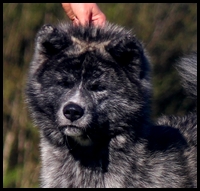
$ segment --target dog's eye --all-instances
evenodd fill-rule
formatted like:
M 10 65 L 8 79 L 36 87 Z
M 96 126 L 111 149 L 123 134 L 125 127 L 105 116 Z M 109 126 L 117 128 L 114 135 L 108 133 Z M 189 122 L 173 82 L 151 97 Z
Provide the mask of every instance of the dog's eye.
M 92 84 L 89 86 L 89 90 L 94 91 L 101 91 L 105 90 L 105 86 L 104 86 L 100 84 Z
M 65 80 L 61 81 L 58 81 L 58 85 L 59 85 L 65 88 L 72 88 L 73 87 L 73 83 Z

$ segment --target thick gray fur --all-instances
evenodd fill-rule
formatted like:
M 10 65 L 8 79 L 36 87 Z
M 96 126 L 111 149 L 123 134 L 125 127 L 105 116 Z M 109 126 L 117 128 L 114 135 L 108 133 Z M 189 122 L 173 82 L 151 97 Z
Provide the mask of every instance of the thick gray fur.
M 41 28 L 36 37 L 35 44 L 35 52 L 30 67 L 26 89 L 27 101 L 34 122 L 39 127 L 41 139 L 40 143 L 42 168 L 41 173 L 41 187 L 80 188 L 90 187 L 95 188 L 104 187 L 108 188 L 155 187 L 197 187 L 197 160 L 196 151 L 197 143 L 196 139 L 197 119 L 195 112 L 183 117 L 165 116 L 159 119 L 157 124 L 152 123 L 150 117 L 150 103 L 151 95 L 150 66 L 145 52 L 142 45 L 132 33 L 121 27 L 107 22 L 104 28 L 91 26 L 75 26 L 66 23 L 56 26 L 46 25 Z M 179 66 L 184 83 L 191 95 L 196 96 L 197 74 L 196 56 L 184 58 Z

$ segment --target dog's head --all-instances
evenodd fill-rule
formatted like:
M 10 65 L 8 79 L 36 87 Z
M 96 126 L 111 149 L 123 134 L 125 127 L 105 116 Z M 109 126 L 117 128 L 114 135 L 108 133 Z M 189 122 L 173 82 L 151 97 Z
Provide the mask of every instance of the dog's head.
M 29 79 L 27 85 L 27 100 L 31 110 L 32 115 L 36 123 L 41 129 L 45 137 L 57 144 L 63 144 L 63 136 L 69 136 L 83 145 L 88 145 L 105 137 L 114 136 L 114 134 L 124 131 L 133 126 L 138 127 L 143 119 L 148 118 L 146 111 L 150 94 L 149 71 L 149 65 L 142 46 L 135 36 L 128 31 L 121 27 L 107 23 L 103 28 L 91 26 L 74 26 L 70 24 L 61 24 L 56 27 L 49 25 L 43 26 L 37 35 L 36 40 L 35 52 L 31 64 L 29 74 Z

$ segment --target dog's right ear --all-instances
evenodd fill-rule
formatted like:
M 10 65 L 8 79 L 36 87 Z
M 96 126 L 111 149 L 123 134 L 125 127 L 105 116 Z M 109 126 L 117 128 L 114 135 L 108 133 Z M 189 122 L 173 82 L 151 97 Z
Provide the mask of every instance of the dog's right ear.
M 127 35 L 127 36 L 116 39 L 111 42 L 105 47 L 107 52 L 109 52 L 112 57 L 119 63 L 126 64 L 130 63 L 133 59 L 138 58 L 141 56 L 142 50 L 143 52 L 142 46 L 137 39 L 133 36 L 131 36 Z
M 65 48 L 71 45 L 72 43 L 71 39 L 65 34 L 60 30 L 56 28 L 51 25 L 44 25 L 39 31 L 37 34 L 36 39 L 36 52 L 37 50 L 39 54 L 43 54 L 47 55 L 52 56 L 56 54 Z

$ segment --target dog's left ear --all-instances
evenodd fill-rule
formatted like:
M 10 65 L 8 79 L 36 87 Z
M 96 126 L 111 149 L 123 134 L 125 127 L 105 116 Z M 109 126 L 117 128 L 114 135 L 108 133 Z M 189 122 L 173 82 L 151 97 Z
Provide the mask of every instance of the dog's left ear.
M 142 46 L 137 39 L 133 36 L 126 36 L 119 39 L 116 39 L 110 42 L 105 48 L 107 52 L 109 52 L 112 57 L 119 63 L 123 64 L 127 64 L 131 62 L 131 61 L 140 57 L 140 55 L 143 51 Z
M 56 54 L 60 51 L 69 46 L 72 44 L 71 39 L 63 32 L 55 27 L 51 25 L 44 25 L 39 31 L 36 37 L 36 50 L 37 50 L 39 54 L 47 55 L 51 55 L 51 56 Z

